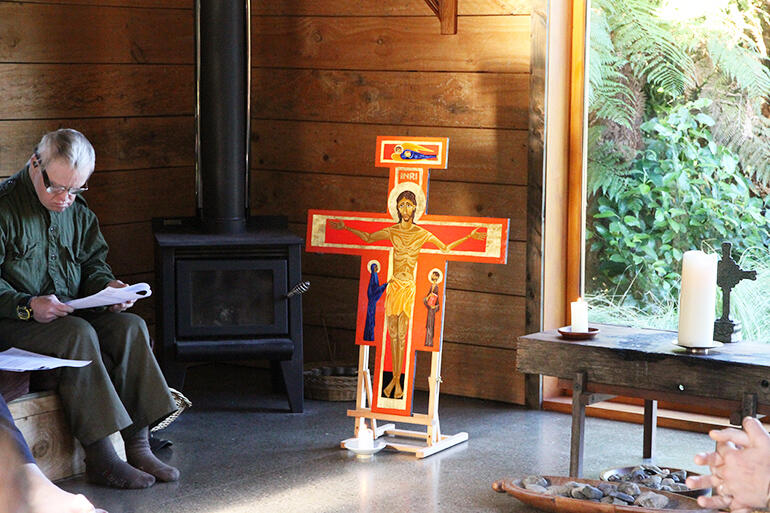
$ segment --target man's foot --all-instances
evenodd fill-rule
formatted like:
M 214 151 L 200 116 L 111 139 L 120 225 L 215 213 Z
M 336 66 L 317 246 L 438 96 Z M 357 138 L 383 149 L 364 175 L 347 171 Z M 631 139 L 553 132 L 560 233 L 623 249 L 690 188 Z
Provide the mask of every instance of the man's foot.
M 133 435 L 124 438 L 127 460 L 131 465 L 154 476 L 160 481 L 167 482 L 178 481 L 180 473 L 178 469 L 163 462 L 154 455 L 150 449 L 148 428 L 144 427 Z
M 395 390 L 394 399 L 400 399 L 404 396 L 403 391 L 399 384 L 396 384 Z
M 115 488 L 134 489 L 147 488 L 155 483 L 155 478 L 151 475 L 138 469 L 123 461 L 118 457 L 109 438 L 105 437 L 85 447 L 86 477 L 89 482 Z
M 91 483 L 115 488 L 126 489 L 143 489 L 152 486 L 156 481 L 155 477 L 120 460 L 114 461 L 106 465 L 90 462 L 86 459 L 86 479 Z
M 390 397 L 391 394 L 394 386 L 395 386 L 395 381 L 391 380 L 391 381 L 388 386 L 387 385 L 385 389 L 383 389 L 383 395 L 386 397 Z

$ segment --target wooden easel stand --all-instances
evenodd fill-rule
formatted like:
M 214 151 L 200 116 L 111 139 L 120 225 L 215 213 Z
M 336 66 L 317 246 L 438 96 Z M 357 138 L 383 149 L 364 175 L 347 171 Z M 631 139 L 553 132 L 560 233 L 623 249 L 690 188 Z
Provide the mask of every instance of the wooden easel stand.
M 405 416 L 382 413 L 371 411 L 372 397 L 372 384 L 369 368 L 369 346 L 362 345 L 359 352 L 358 379 L 356 409 L 347 411 L 347 415 L 355 418 L 354 436 L 357 437 L 361 418 L 369 419 L 375 440 L 383 435 L 402 439 L 422 440 L 422 444 L 399 440 L 385 440 L 387 447 L 397 451 L 414 453 L 417 458 L 421 459 L 468 440 L 468 433 L 462 432 L 452 435 L 441 435 L 438 413 L 438 406 L 440 378 L 441 352 L 432 352 L 431 371 L 429 378 L 429 401 L 427 414 L 416 414 Z M 395 422 L 425 426 L 425 431 L 396 429 Z M 378 427 L 377 421 L 389 422 Z M 348 439 L 341 442 L 343 449 Z

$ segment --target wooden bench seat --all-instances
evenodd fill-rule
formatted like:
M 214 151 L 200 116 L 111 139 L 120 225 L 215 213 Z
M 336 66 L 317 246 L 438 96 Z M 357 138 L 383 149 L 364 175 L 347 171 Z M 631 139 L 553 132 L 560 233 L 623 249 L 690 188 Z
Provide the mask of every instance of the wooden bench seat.
M 52 390 L 29 393 L 29 373 L 12 373 L 0 371 L 0 382 L 5 386 L 0 391 L 5 398 L 16 397 L 7 404 L 17 426 L 22 433 L 38 465 L 47 477 L 52 480 L 63 479 L 85 472 L 83 447 L 73 436 L 66 421 L 59 396 Z M 125 460 L 125 449 L 119 433 L 114 433 L 111 439 L 119 456 Z

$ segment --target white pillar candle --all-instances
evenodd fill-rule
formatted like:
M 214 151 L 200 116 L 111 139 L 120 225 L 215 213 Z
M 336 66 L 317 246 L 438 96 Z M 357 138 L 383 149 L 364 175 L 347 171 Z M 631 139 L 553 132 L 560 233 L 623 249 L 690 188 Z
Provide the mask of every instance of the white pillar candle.
M 359 426 L 357 438 L 358 442 L 358 449 L 373 449 L 373 431 L 367 427 L 365 423 L 361 422 Z
M 716 254 L 706 254 L 701 251 L 688 251 L 683 254 L 682 269 L 682 276 L 679 303 L 679 313 L 678 344 L 687 347 L 708 347 L 713 346 L 713 332 L 715 316 L 717 264 L 718 258 Z
M 577 301 L 571 303 L 571 331 L 574 332 L 584 333 L 588 332 L 588 304 L 580 296 Z

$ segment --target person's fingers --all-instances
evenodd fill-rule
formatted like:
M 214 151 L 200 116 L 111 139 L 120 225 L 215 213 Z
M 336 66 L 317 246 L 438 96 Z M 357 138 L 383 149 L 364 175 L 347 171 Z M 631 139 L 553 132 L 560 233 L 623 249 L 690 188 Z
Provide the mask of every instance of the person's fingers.
M 727 498 L 717 495 L 710 496 L 699 496 L 697 499 L 698 505 L 704 508 L 711 509 L 725 509 L 729 506 L 732 501 L 732 498 Z
M 687 477 L 686 482 L 687 487 L 691 489 L 709 488 L 713 486 L 711 480 L 712 476 L 708 475 L 701 475 L 699 476 L 693 476 Z
M 748 435 L 742 430 L 734 428 L 727 428 L 720 430 L 713 430 L 708 433 L 711 438 L 719 443 L 724 443 L 731 442 L 736 445 L 745 446 L 749 445 L 750 441 Z
M 756 418 L 747 416 L 743 420 L 742 424 L 745 432 L 752 445 L 757 445 L 757 443 L 766 444 L 770 444 L 770 436 L 764 428 L 760 421 Z M 739 444 L 745 446 L 750 444 Z
M 717 460 L 721 460 L 716 465 L 726 462 L 726 457 L 732 453 L 737 453 L 739 450 L 733 442 L 729 441 L 725 442 L 718 442 L 716 445 L 715 451 L 718 456 Z
M 719 465 L 723 463 L 721 456 L 715 452 L 711 452 L 709 453 L 700 453 L 696 454 L 694 460 L 696 464 L 700 465 L 713 467 Z
M 723 481 L 723 479 L 721 475 L 716 468 L 711 468 L 712 474 L 708 476 L 710 481 L 710 485 L 709 486 L 713 488 L 717 488 Z

